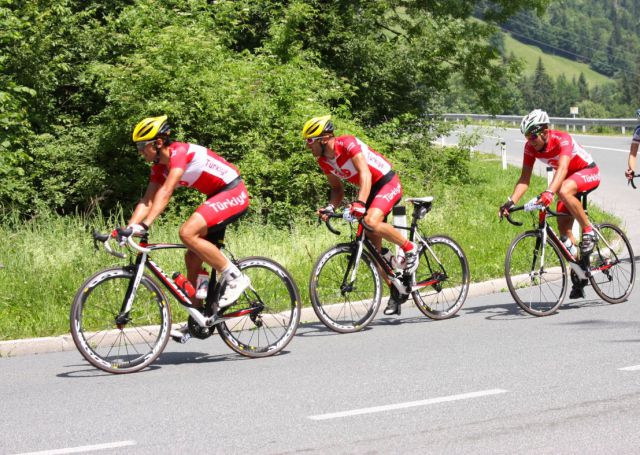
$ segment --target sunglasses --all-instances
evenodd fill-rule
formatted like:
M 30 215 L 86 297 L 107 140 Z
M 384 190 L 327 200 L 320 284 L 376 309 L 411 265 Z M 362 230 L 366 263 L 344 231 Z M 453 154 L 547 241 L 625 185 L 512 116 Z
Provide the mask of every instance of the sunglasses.
M 147 144 L 152 143 L 155 141 L 153 140 L 149 140 L 151 141 L 147 141 L 137 142 L 136 144 L 137 150 L 140 152 L 142 152 L 147 145 Z
M 311 145 L 318 140 L 322 139 L 322 137 L 320 136 L 317 137 L 309 138 L 306 139 L 306 143 L 309 145 Z
M 534 128 L 530 131 L 525 134 L 525 138 L 529 140 L 534 140 L 538 137 L 544 132 L 546 128 L 538 126 L 539 127 Z

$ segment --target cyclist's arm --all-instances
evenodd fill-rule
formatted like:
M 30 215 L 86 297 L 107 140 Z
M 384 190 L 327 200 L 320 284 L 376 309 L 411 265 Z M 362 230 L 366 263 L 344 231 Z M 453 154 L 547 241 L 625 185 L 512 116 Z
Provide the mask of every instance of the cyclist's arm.
M 352 161 L 358 172 L 360 185 L 357 199 L 361 201 L 366 202 L 369 196 L 372 182 L 372 178 L 370 170 L 367 162 L 365 157 L 363 153 L 359 153 L 352 157 Z
M 154 195 L 150 209 L 142 222 L 148 226 L 150 226 L 153 222 L 165 209 L 175 189 L 179 183 L 185 171 L 184 169 L 176 167 L 171 169 L 164 183 L 157 190 Z
M 570 161 L 572 157 L 565 155 L 561 155 L 558 161 L 558 166 L 555 172 L 552 180 L 547 189 L 555 194 L 559 190 L 567 175 Z
M 330 199 L 329 203 L 335 207 L 339 207 L 344 197 L 344 188 L 341 180 L 336 176 L 332 174 L 327 174 L 327 178 L 331 188 Z
M 128 225 L 137 224 L 141 222 L 146 216 L 149 212 L 151 208 L 154 197 L 161 185 L 156 182 L 149 182 L 148 186 L 143 196 L 137 204 L 131 217 L 129 221 L 128 220 Z
M 520 199 L 526 192 L 528 189 L 533 170 L 533 167 L 523 165 L 520 177 L 514 188 L 514 190 L 510 198 L 516 204 Z

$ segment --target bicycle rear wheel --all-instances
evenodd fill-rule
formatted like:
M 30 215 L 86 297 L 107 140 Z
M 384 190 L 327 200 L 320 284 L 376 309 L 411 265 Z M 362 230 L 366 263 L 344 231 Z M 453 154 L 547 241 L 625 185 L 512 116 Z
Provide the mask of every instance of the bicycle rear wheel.
M 469 287 L 469 268 L 467 259 L 462 249 L 453 239 L 443 235 L 438 235 L 425 239 L 420 256 L 419 266 L 415 274 L 416 286 L 426 283 L 430 284 L 412 293 L 413 300 L 420 311 L 430 318 L 440 320 L 449 318 L 455 315 L 465 302 Z
M 73 340 L 78 350 L 89 363 L 102 370 L 111 373 L 129 373 L 141 370 L 153 362 L 163 351 L 169 338 L 171 323 L 171 315 L 170 308 L 162 291 L 151 277 L 144 274 L 139 285 L 129 314 L 117 321 L 134 274 L 129 268 L 114 267 L 98 272 L 85 281 L 76 294 L 70 311 L 70 327 Z
M 373 320 L 380 306 L 382 295 L 382 283 L 377 269 L 367 252 L 363 251 L 354 277 L 352 276 L 354 269 L 354 244 L 340 244 L 324 252 L 313 267 L 310 282 L 310 299 L 314 310 L 319 319 L 329 328 L 340 333 L 347 333 L 359 331 L 365 327 Z
M 564 260 L 557 246 L 548 239 L 544 248 L 538 231 L 528 231 L 521 234 L 514 239 L 508 249 L 505 264 L 505 275 L 509 291 L 518 305 L 526 312 L 536 316 L 546 316 L 554 313 L 564 300 L 567 289 L 567 274 Z
M 264 257 L 248 257 L 238 261 L 238 268 L 251 279 L 251 285 L 232 306 L 225 308 L 223 316 L 228 319 L 217 325 L 220 336 L 231 349 L 242 355 L 250 357 L 264 357 L 273 355 L 284 349 L 294 336 L 300 320 L 301 302 L 296 284 L 286 269 L 276 262 Z
M 625 301 L 633 289 L 636 274 L 634 255 L 630 244 L 627 238 L 620 228 L 610 223 L 603 223 L 595 226 L 598 236 L 596 246 L 590 256 L 590 281 L 596 293 L 604 300 L 610 303 L 619 303 Z

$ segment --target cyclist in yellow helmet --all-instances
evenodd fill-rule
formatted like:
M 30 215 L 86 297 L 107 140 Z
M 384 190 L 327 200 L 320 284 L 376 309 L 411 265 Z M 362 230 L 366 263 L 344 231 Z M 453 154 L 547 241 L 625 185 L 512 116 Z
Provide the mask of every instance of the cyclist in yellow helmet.
M 220 309 L 232 304 L 250 284 L 249 278 L 222 254 L 216 244 L 223 240 L 226 226 L 248 212 L 249 196 L 238 169 L 213 151 L 199 145 L 170 140 L 170 127 L 166 115 L 144 119 L 134 127 L 132 138 L 139 152 L 145 160 L 152 163 L 150 179 L 146 192 L 137 204 L 128 224 L 136 234 L 147 231 L 152 222 L 164 211 L 177 185 L 191 187 L 208 196 L 206 202 L 199 206 L 181 227 L 179 233 L 181 239 L 188 249 L 185 258 L 188 279 L 195 285 L 197 275 L 204 261 L 220 273 L 228 283 L 218 303 Z
M 332 212 L 344 199 L 344 189 L 342 180 L 346 180 L 358 187 L 358 197 L 347 206 L 353 217 L 363 218 L 373 231 L 366 234 L 379 250 L 384 239 L 401 247 L 405 254 L 405 273 L 412 274 L 418 267 L 418 248 L 390 224 L 385 222 L 385 218 L 402 197 L 402 189 L 399 179 L 388 160 L 359 139 L 351 135 L 335 136 L 333 123 L 330 115 L 312 118 L 305 123 L 302 130 L 302 136 L 328 180 L 331 189 L 329 205 L 318 210 L 318 215 L 323 218 L 323 213 Z M 400 304 L 391 298 L 384 313 L 388 315 L 399 314 Z

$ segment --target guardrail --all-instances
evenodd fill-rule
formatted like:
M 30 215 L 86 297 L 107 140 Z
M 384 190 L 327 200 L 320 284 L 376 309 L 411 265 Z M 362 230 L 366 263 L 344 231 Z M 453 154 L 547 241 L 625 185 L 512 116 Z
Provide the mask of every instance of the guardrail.
M 580 126 L 583 132 L 587 132 L 587 127 L 592 126 L 607 126 L 621 129 L 622 135 L 626 134 L 626 127 L 634 128 L 640 124 L 640 120 L 633 118 L 609 119 L 587 118 L 557 117 L 550 117 L 551 126 L 555 125 L 564 126 L 568 131 L 572 125 L 575 132 L 576 127 Z M 449 113 L 441 115 L 445 121 L 477 120 L 488 121 L 512 122 L 515 126 L 519 126 L 523 116 L 507 115 L 469 114 L 464 114 Z

